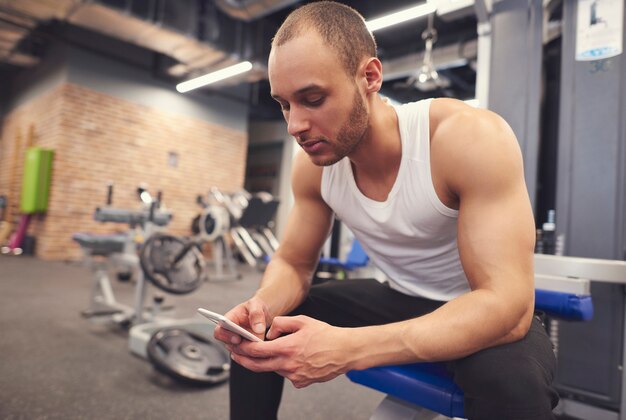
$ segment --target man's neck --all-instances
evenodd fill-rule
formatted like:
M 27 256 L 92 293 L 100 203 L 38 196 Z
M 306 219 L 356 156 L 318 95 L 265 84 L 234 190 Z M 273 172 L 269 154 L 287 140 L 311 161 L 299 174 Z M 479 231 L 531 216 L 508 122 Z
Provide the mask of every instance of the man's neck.
M 400 168 L 402 149 L 397 115 L 392 106 L 377 96 L 370 103 L 370 124 L 365 137 L 349 157 L 355 181 L 362 194 L 376 201 L 385 201 L 395 182 Z
M 355 171 L 369 178 L 379 177 L 383 173 L 396 172 L 400 164 L 402 151 L 397 115 L 393 107 L 377 94 L 369 100 L 370 116 L 369 125 L 364 138 L 349 156 Z

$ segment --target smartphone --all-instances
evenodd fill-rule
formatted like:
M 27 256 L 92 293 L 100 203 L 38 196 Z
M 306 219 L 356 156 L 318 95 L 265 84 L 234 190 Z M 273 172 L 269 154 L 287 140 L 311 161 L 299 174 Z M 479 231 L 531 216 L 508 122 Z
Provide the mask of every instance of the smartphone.
M 209 319 L 221 327 L 234 333 L 239 335 L 243 338 L 252 341 L 262 342 L 263 340 L 233 322 L 222 315 L 208 310 L 203 308 L 198 308 L 197 310 L 200 314 Z

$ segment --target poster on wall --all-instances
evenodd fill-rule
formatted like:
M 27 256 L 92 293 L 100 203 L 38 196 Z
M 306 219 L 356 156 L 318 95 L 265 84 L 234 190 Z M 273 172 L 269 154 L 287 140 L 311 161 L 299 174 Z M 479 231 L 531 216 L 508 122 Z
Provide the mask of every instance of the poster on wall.
M 622 53 L 623 45 L 623 24 L 624 0 L 578 0 L 577 30 L 576 43 L 576 61 L 584 61 L 601 60 L 616 56 Z

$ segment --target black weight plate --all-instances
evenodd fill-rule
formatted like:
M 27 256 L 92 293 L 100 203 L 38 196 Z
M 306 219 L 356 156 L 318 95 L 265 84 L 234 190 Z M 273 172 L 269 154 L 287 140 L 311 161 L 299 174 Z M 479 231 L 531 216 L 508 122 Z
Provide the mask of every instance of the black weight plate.
M 148 343 L 147 348 L 148 358 L 157 370 L 179 381 L 198 386 L 209 386 L 218 384 L 227 380 L 230 372 L 230 358 L 227 352 L 219 345 L 202 336 L 180 328 L 166 328 L 155 332 Z
M 202 258 L 195 247 L 188 247 L 186 253 L 178 263 L 174 263 L 180 252 L 184 250 L 186 243 L 180 238 L 172 235 L 162 234 L 155 234 L 144 243 L 139 256 L 142 269 L 149 281 L 159 288 L 167 292 L 175 294 L 186 294 L 194 291 L 201 285 L 203 268 Z

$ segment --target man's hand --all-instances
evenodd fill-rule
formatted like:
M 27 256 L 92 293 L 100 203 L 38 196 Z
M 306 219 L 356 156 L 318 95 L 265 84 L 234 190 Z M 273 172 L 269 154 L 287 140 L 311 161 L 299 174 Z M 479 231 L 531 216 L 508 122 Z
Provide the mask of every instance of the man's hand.
M 267 336 L 268 341 L 260 343 L 244 341 L 237 345 L 231 345 L 227 346 L 235 362 L 250 370 L 257 372 L 266 372 L 273 371 L 290 380 L 296 388 L 302 388 L 314 383 L 328 381 L 348 371 L 349 353 L 340 345 L 346 341 L 347 333 L 344 329 L 338 328 L 306 316 L 275 317 Z
M 225 317 L 242 327 L 252 332 L 261 339 L 264 339 L 267 324 L 271 322 L 268 307 L 260 298 L 254 297 L 247 301 L 238 305 L 225 314 Z M 239 335 L 217 326 L 214 332 L 214 337 L 219 340 L 227 344 L 238 344 L 244 341 Z

